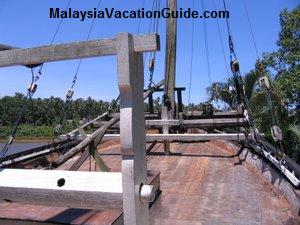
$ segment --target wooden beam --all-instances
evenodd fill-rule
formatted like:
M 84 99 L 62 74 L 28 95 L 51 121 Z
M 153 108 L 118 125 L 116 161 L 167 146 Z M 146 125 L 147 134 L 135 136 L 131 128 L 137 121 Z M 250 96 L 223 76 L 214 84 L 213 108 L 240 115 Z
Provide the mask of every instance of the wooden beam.
M 245 140 L 245 135 L 242 133 L 236 134 L 238 133 L 231 133 L 225 134 L 227 133 L 223 133 L 221 134 L 146 134 L 146 141 L 148 142 L 152 142 L 156 140 L 159 141 L 188 141 L 202 141 L 217 140 L 238 141 Z M 107 140 L 118 139 L 120 138 L 120 134 L 108 134 L 104 135 L 103 140 Z M 83 139 L 79 136 L 74 138 L 75 140 L 79 140 Z M 66 138 L 63 136 L 61 136 L 61 140 L 62 139 Z
M 175 86 L 174 91 L 184 91 L 187 89 L 184 87 L 176 87 Z M 164 92 L 164 89 L 163 88 L 159 88 L 154 91 L 156 92 Z M 145 91 L 149 90 L 147 89 L 143 90 Z
M 77 171 L 88 158 L 90 155 L 89 149 L 87 147 L 84 151 L 79 157 L 72 165 L 69 169 L 69 171 Z
M 146 150 L 145 135 L 145 124 L 143 91 L 144 83 L 143 58 L 143 54 L 134 51 L 134 45 L 133 36 L 129 34 L 118 34 L 118 54 L 117 58 L 118 70 L 118 85 L 120 92 L 120 140 L 122 156 L 123 193 L 124 225 L 149 225 L 149 202 L 142 201 L 137 192 L 147 181 L 147 166 L 145 148 Z
M 156 139 L 155 141 L 153 141 L 149 147 L 148 147 L 146 151 L 146 155 L 148 155 L 155 146 L 157 143 Z
M 186 120 L 181 121 L 179 120 L 146 120 L 145 124 L 147 125 L 145 126 L 162 126 L 166 125 L 171 126 L 179 126 L 183 125 L 187 127 L 203 128 L 212 127 L 223 127 L 236 126 L 240 126 L 245 125 L 246 122 L 244 118 L 226 118 L 224 119 L 218 118 L 216 119 L 206 119 Z
M 22 49 L 17 49 L 2 51 L 0 51 L 0 67 L 19 65 L 27 65 L 38 64 L 46 62 L 58 61 L 92 57 L 113 55 L 117 55 L 118 51 L 117 46 L 117 38 L 112 38 L 110 39 L 105 39 L 86 41 L 76 42 L 72 43 L 55 45 Z M 149 35 L 139 35 L 133 37 L 134 47 L 134 52 L 141 52 L 156 51 L 160 49 L 159 36 L 155 34 Z
M 0 170 L 0 201 L 16 202 L 32 204 L 57 206 L 62 207 L 82 208 L 91 209 L 122 209 L 122 173 L 104 172 L 60 171 L 38 170 L 28 170 L 6 169 L 4 170 Z
M 175 105 L 174 92 L 176 76 L 176 68 L 177 36 L 177 19 L 172 17 L 167 18 L 166 27 L 166 44 L 165 65 L 165 82 L 166 80 L 164 95 L 167 96 L 169 101 L 171 101 L 171 104 L 172 116 L 175 111 Z M 167 6 L 170 10 L 172 12 L 176 12 L 177 10 L 177 0 L 167 0 Z
M 96 147 L 101 140 L 107 129 L 119 120 L 119 118 L 120 117 L 116 116 L 109 121 L 103 126 L 94 132 L 93 134 L 86 138 L 80 143 L 76 146 L 74 147 L 65 154 L 60 157 L 51 164 L 52 167 L 55 168 L 59 167 L 61 165 L 74 156 L 81 151 L 81 150 L 87 148 L 92 142 Z
M 182 126 L 182 125 L 188 128 L 204 128 L 225 127 L 233 127 L 242 126 L 246 125 L 246 120 L 243 118 L 217 118 L 215 119 L 205 119 L 185 120 L 182 121 L 178 120 L 146 120 L 145 122 L 145 126 L 148 127 L 154 127 L 171 126 L 175 127 L 176 126 Z M 94 123 L 93 127 L 99 127 L 103 126 L 106 122 L 105 121 L 101 121 L 101 122 Z M 114 128 L 118 128 L 119 126 L 118 122 L 112 126 Z

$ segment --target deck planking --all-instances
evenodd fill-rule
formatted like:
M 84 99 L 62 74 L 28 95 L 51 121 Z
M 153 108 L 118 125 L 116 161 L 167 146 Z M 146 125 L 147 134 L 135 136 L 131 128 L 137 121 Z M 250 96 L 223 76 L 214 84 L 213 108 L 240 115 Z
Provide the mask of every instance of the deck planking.
M 171 143 L 172 156 L 163 155 L 163 143 L 158 143 L 147 158 L 148 170 L 160 171 L 160 178 L 162 193 L 150 209 L 150 225 L 216 225 L 220 224 L 241 225 L 297 224 L 297 217 L 294 213 L 292 207 L 280 192 L 268 183 L 264 179 L 255 169 L 245 162 L 241 163 L 231 150 L 224 148 L 224 144 L 216 141 L 197 143 Z M 4 218 L 61 223 L 93 225 L 98 224 L 119 224 L 122 220 L 122 211 L 103 211 L 72 209 L 42 206 L 34 206 L 7 203 L 0 205 L 0 218 Z M 109 141 L 97 147 L 110 170 L 116 172 L 121 171 L 121 158 L 120 147 L 117 141 Z M 58 169 L 68 169 L 77 158 L 77 155 Z M 89 159 L 79 169 L 86 172 L 90 169 Z M 95 170 L 95 165 L 92 161 L 91 168 Z M 0 222 L 0 224 L 8 224 Z

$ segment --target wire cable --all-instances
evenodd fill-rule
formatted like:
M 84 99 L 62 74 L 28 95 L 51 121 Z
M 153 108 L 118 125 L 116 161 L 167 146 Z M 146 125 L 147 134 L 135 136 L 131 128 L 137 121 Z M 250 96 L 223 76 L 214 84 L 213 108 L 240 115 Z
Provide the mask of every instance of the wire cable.
M 243 0 L 243 4 L 245 9 L 247 19 L 251 34 L 252 40 L 255 50 L 257 58 L 257 60 L 260 60 L 260 56 L 259 55 L 257 46 L 256 42 L 253 28 L 251 22 L 248 10 L 247 4 L 245 0 Z
M 50 46 L 53 45 L 53 44 L 55 40 L 62 25 L 63 21 L 64 18 L 61 18 L 54 33 L 52 38 L 50 42 Z M 69 7 L 72 1 L 73 0 L 69 0 L 67 3 L 66 8 L 65 6 L 65 10 L 66 12 Z M 42 63 L 39 69 L 39 72 L 37 73 L 41 73 L 44 66 L 44 62 L 43 65 Z
M 219 37 L 222 50 L 223 57 L 225 66 L 225 70 L 228 78 L 230 75 L 228 65 L 227 59 L 226 58 L 225 49 L 224 47 L 222 35 L 220 27 L 219 20 L 220 19 L 216 18 L 216 22 L 218 31 L 218 35 Z M 216 0 L 213 0 L 214 10 L 217 11 L 216 4 Z
M 192 26 L 191 43 L 191 55 L 190 64 L 189 79 L 189 83 L 188 100 L 188 105 L 190 105 L 191 99 L 192 82 L 193 72 L 193 67 L 194 51 L 194 41 L 195 25 L 195 21 L 193 17 L 192 22 Z M 194 10 L 195 4 L 195 0 L 193 0 L 192 2 L 192 6 Z

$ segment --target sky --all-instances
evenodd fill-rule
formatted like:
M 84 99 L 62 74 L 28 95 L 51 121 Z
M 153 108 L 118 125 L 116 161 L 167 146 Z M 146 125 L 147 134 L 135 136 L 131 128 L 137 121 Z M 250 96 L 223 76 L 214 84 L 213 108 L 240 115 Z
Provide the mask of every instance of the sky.
M 206 19 L 209 61 L 206 59 L 204 36 L 204 19 L 179 19 L 178 24 L 178 35 L 176 81 L 176 86 L 182 86 L 187 88 L 183 95 L 183 101 L 187 103 L 189 90 L 191 61 L 192 61 L 192 73 L 191 102 L 198 104 L 206 100 L 207 96 L 205 90 L 210 84 L 208 76 L 207 63 L 209 62 L 211 81 L 226 81 L 229 75 L 226 70 L 220 37 L 218 32 L 216 19 Z M 49 7 L 65 9 L 68 0 L 0 0 L 0 43 L 22 48 L 49 45 L 60 19 L 49 19 Z M 118 95 L 116 57 L 98 57 L 83 60 L 75 88 L 74 98 L 85 98 L 89 96 L 98 100 L 111 100 Z M 246 2 L 259 54 L 275 51 L 277 48 L 276 43 L 280 29 L 279 14 L 284 8 L 291 9 L 295 8 L 300 2 L 299 0 L 245 0 Z M 254 48 L 243 2 L 244 0 L 227 0 L 228 9 L 230 13 L 230 23 L 236 50 L 239 59 L 242 75 L 253 69 L 257 57 Z M 77 67 L 78 60 L 46 63 L 43 69 L 43 73 L 39 81 L 39 86 L 35 96 L 45 98 L 52 96 L 64 98 L 66 92 L 70 86 Z M 0 68 L 0 97 L 7 95 L 12 95 L 16 92 L 26 93 L 26 89 L 31 77 L 30 69 L 19 66 L 15 67 Z M 89 39 L 97 39 L 113 37 L 120 32 L 129 32 L 137 35 L 139 19 L 96 19 L 94 28 Z M 54 44 L 86 40 L 92 20 L 88 19 L 82 22 L 76 19 L 64 19 Z M 159 19 L 159 32 L 161 40 L 161 51 L 157 53 L 157 59 L 153 82 L 159 82 L 164 77 L 165 19 Z M 101 0 L 100 9 L 113 7 L 117 10 L 127 9 L 132 10 L 141 8 L 144 0 Z M 89 10 L 98 6 L 98 0 L 72 0 L 70 7 L 74 10 Z M 221 34 L 224 46 L 227 63 L 229 58 L 225 20 L 219 19 Z M 214 1 L 218 11 L 223 9 L 221 0 L 204 0 L 205 10 L 214 10 Z M 140 34 L 148 34 L 150 19 L 142 19 L 140 29 Z M 178 0 L 178 7 L 187 8 L 193 6 L 193 0 Z M 192 41 L 192 23 L 195 27 L 194 40 L 194 53 L 193 60 L 191 60 Z M 200 0 L 194 0 L 195 9 L 201 11 L 202 7 Z M 145 9 L 151 9 L 152 1 L 145 0 Z M 147 86 L 149 73 L 146 67 L 145 72 L 145 86 Z M 161 0 L 161 5 L 165 6 L 165 0 Z

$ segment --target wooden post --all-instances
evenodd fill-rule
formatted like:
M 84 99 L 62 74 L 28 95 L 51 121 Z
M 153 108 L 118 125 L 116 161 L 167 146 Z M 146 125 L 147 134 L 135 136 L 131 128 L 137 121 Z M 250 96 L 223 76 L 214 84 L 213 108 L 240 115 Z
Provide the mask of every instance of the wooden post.
M 148 98 L 149 109 L 149 113 L 152 114 L 154 114 L 153 97 L 153 94 L 150 94 Z
M 143 58 L 141 53 L 134 52 L 134 44 L 132 35 L 123 33 L 117 36 L 118 62 L 118 84 L 120 92 L 120 131 L 121 139 L 120 139 L 122 155 L 122 170 L 123 200 L 124 222 L 125 225 L 147 225 L 149 220 L 149 203 L 140 200 L 140 192 L 143 184 L 146 184 L 147 180 L 147 173 L 145 143 L 145 123 L 143 97 L 143 85 L 144 79 L 143 74 Z
M 178 104 L 178 113 L 182 113 L 183 111 L 182 95 L 182 91 L 181 90 L 177 90 L 177 94 Z
M 166 44 L 165 67 L 165 75 L 164 98 L 164 102 L 162 108 L 162 119 L 173 119 L 175 111 L 175 105 L 174 90 L 175 86 L 176 64 L 176 56 L 177 34 L 177 19 L 171 17 L 167 19 L 166 30 Z M 172 11 L 177 11 L 177 0 L 167 0 L 167 7 Z M 164 150 L 165 154 L 170 154 L 170 144 L 167 140 L 164 143 Z M 163 128 L 163 133 L 168 135 L 169 131 L 169 127 L 165 125 Z
M 165 90 L 164 95 L 167 97 L 171 104 L 172 115 L 174 116 L 175 105 L 174 90 L 175 86 L 176 68 L 176 58 L 177 36 L 177 19 L 171 17 L 167 19 L 166 30 L 166 44 L 165 65 Z M 177 9 L 177 0 L 168 0 L 167 2 L 167 6 L 170 10 L 171 11 L 176 11 Z

